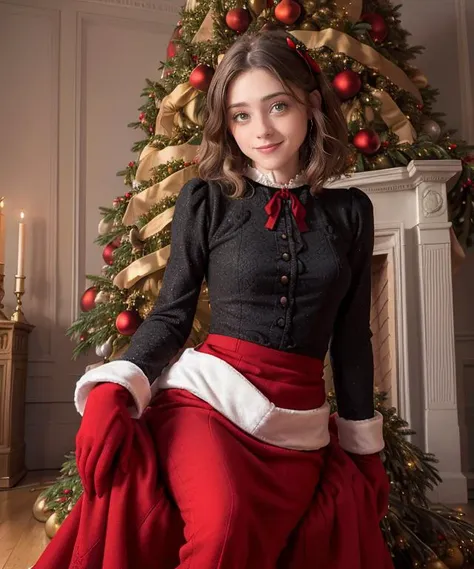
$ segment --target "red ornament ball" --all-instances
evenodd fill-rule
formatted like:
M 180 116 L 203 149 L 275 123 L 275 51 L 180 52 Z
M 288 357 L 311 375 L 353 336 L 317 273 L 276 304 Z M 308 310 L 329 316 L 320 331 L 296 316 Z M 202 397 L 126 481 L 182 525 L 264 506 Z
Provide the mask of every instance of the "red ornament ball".
M 89 287 L 83 294 L 81 298 L 80 305 L 83 312 L 87 312 L 95 308 L 96 304 L 95 305 L 95 300 L 97 293 L 96 287 Z
M 236 8 L 228 11 L 226 15 L 226 24 L 229 28 L 238 33 L 244 33 L 248 29 L 250 22 L 250 15 L 248 11 L 242 8 Z
M 362 129 L 354 136 L 353 141 L 354 146 L 360 151 L 364 154 L 369 155 L 375 154 L 380 148 L 381 144 L 380 138 L 376 132 L 370 129 Z
M 108 265 L 112 265 L 113 263 L 113 254 L 117 247 L 113 243 L 109 243 L 104 249 L 102 254 L 104 262 Z
M 189 78 L 189 82 L 195 89 L 206 92 L 208 89 L 211 81 L 214 74 L 214 69 L 204 64 L 199 64 L 191 73 Z
M 301 5 L 293 0 L 281 0 L 278 4 L 275 9 L 275 16 L 278 20 L 284 24 L 289 25 L 293 24 L 300 17 L 301 13 Z
M 380 43 L 384 41 L 387 38 L 389 31 L 388 27 L 383 17 L 376 13 L 369 12 L 362 15 L 361 20 L 370 24 L 372 28 L 369 32 L 369 34 L 375 42 Z
M 130 336 L 134 334 L 143 320 L 141 318 L 137 311 L 131 310 L 125 310 L 118 314 L 115 324 L 117 329 L 119 333 L 126 336 Z
M 359 74 L 351 70 L 347 69 L 337 74 L 334 78 L 332 84 L 337 94 L 341 100 L 346 100 L 355 96 L 360 90 L 362 86 L 362 82 Z
M 169 59 L 176 56 L 178 52 L 177 45 L 172 41 L 170 41 L 167 47 L 167 53 L 166 51 L 167 59 Z

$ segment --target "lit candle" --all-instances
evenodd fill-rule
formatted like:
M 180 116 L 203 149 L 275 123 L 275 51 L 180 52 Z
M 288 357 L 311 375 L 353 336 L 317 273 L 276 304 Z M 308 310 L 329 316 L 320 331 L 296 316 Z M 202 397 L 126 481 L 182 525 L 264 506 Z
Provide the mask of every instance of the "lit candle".
M 2 196 L 0 199 L 0 264 L 4 264 L 5 256 L 4 258 L 5 252 L 5 223 L 3 210 L 4 206 L 4 199 Z
M 25 226 L 24 219 L 25 215 L 23 210 L 20 215 L 19 229 L 18 248 L 18 259 L 17 272 L 17 276 L 24 276 L 25 249 Z

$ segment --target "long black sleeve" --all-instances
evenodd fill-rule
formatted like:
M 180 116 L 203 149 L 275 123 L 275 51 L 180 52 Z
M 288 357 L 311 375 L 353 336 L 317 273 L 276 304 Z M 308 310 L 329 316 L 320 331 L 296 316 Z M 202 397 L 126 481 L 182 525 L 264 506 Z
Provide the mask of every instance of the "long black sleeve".
M 373 389 L 374 385 L 374 367 L 370 325 L 371 293 L 371 265 L 374 243 L 374 215 L 372 202 L 366 194 L 354 187 L 351 191 L 352 197 L 352 226 L 354 230 L 354 239 L 349 255 L 352 276 L 350 287 L 339 308 L 333 331 L 330 347 L 330 353 L 339 417 L 350 420 L 362 420 L 374 417 Z
M 182 189 L 176 201 L 171 233 L 171 252 L 160 291 L 152 311 L 133 336 L 130 346 L 121 359 L 131 362 L 140 368 L 151 383 L 174 356 L 184 345 L 191 331 L 203 279 L 207 271 L 208 259 L 208 184 L 197 178 L 187 183 Z

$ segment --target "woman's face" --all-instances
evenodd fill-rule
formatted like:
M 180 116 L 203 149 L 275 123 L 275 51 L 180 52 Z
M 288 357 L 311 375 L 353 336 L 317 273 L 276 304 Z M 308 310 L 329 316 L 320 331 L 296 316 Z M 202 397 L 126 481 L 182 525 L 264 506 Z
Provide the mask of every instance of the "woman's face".
M 244 72 L 234 79 L 228 88 L 226 104 L 229 129 L 242 153 L 249 158 L 254 167 L 265 173 L 272 175 L 275 181 L 285 183 L 299 172 L 301 166 L 299 151 L 306 137 L 310 113 L 305 105 L 297 101 L 280 80 L 271 73 L 262 69 L 252 69 Z M 304 102 L 306 94 L 302 90 L 294 87 L 295 94 Z

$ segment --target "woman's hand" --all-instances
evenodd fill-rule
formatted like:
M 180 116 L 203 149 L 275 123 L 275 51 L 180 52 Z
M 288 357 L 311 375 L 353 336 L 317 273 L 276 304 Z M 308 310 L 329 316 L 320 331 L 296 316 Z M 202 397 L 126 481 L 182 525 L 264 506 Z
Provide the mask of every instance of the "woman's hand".
M 92 389 L 87 400 L 81 425 L 76 437 L 76 458 L 77 466 L 86 494 L 92 496 L 95 492 L 100 498 L 107 489 L 107 484 L 113 461 L 116 455 L 120 450 L 120 466 L 125 474 L 128 470 L 128 462 L 131 451 L 133 438 L 133 421 L 127 407 L 133 404 L 133 397 L 127 389 L 115 383 L 101 383 Z
M 389 501 L 390 487 L 390 482 L 379 453 L 367 455 L 360 455 L 348 453 L 351 458 L 361 472 L 366 478 L 375 492 L 376 499 L 377 511 L 380 520 L 387 514 Z

